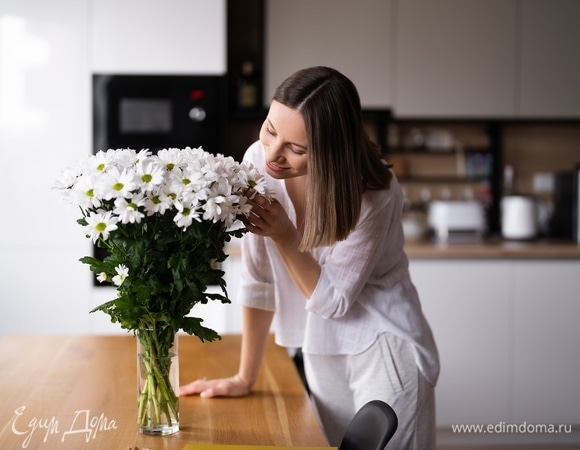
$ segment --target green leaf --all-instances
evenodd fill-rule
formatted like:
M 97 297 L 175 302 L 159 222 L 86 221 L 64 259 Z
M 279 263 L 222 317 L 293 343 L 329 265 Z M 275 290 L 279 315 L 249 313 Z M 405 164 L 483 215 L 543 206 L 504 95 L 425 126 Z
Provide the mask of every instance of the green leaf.
M 203 342 L 211 342 L 217 340 L 221 340 L 221 336 L 213 330 L 202 326 L 203 319 L 192 317 L 184 317 L 181 324 L 181 327 L 185 333 L 196 336 Z

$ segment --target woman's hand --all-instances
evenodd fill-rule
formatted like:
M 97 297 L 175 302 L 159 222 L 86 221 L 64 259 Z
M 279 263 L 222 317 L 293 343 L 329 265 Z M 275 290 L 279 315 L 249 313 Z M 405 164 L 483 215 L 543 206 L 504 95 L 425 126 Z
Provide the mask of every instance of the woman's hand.
M 197 394 L 205 398 L 221 396 L 230 397 L 241 397 L 249 394 L 250 388 L 238 374 L 229 378 L 225 378 L 208 380 L 204 378 L 196 380 L 184 386 L 180 386 L 179 393 L 180 396 L 185 396 Z
M 281 258 L 294 282 L 306 298 L 310 298 L 316 287 L 321 273 L 321 268 L 310 252 L 303 252 L 299 250 L 299 234 L 297 229 L 289 218 L 281 204 L 275 199 L 270 200 L 257 194 L 252 197 L 248 197 L 248 202 L 252 207 L 249 217 L 245 221 L 246 228 L 252 233 L 271 238 L 274 242 Z
M 250 214 L 245 221 L 246 228 L 251 232 L 262 236 L 269 237 L 275 241 L 283 240 L 290 238 L 295 240 L 297 232 L 295 226 L 291 221 L 282 205 L 275 199 L 269 199 L 258 194 L 256 194 L 248 197 L 248 202 L 252 207 Z

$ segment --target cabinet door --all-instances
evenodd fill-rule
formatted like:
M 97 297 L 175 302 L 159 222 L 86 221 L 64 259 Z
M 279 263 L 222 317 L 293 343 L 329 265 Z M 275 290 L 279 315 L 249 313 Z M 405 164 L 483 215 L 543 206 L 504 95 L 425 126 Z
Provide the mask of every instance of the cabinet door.
M 176 74 L 221 75 L 226 72 L 226 10 L 225 0 L 171 0 L 166 2 L 156 1 L 124 0 L 100 0 L 92 2 L 93 12 L 93 72 L 100 73 L 131 74 L 139 73 L 150 74 Z
M 580 117 L 580 3 L 576 0 L 526 0 L 521 3 L 521 49 L 520 60 L 519 109 L 520 115 L 526 117 Z
M 91 288 L 86 267 L 77 260 L 88 252 L 90 244 L 76 220 L 80 217 L 78 209 L 69 208 L 51 188 L 62 170 L 90 153 L 90 108 L 89 59 L 87 54 L 89 21 L 88 1 L 56 0 L 48 2 L 33 0 L 2 0 L 0 4 L 0 156 L 4 174 L 0 179 L 0 190 L 3 194 L 0 229 L 0 296 L 2 303 L 0 318 L 0 335 L 11 333 L 87 333 L 89 306 L 86 300 Z
M 394 81 L 394 112 L 398 117 L 413 116 L 449 117 L 460 116 L 512 116 L 515 112 L 516 42 L 516 0 L 399 0 L 396 5 L 396 33 L 394 57 L 396 61 Z
M 361 0 L 354 2 L 350 0 L 296 0 L 290 1 L 266 0 L 266 14 L 265 101 L 268 106 L 275 89 L 287 76 L 299 69 L 311 66 L 325 65 L 338 69 L 351 79 L 357 87 L 364 107 L 389 107 L 391 103 L 390 94 L 390 78 L 391 0 Z
M 571 424 L 580 424 L 580 391 L 578 385 L 580 378 L 580 327 L 578 323 L 580 319 L 580 261 L 534 261 L 515 263 L 515 339 L 514 418 L 516 423 Z
M 509 264 L 498 261 L 473 261 L 413 260 L 410 265 L 411 275 L 418 290 L 426 317 L 432 328 L 440 354 L 441 374 L 436 389 L 437 423 L 439 427 L 457 424 L 496 423 L 500 420 L 508 420 L 509 408 L 510 353 L 509 342 L 510 301 L 509 296 Z

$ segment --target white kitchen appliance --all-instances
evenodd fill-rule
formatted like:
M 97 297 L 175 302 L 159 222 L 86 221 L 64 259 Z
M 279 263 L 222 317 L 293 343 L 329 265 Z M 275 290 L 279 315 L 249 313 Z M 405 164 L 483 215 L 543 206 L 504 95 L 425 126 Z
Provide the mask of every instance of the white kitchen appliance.
M 481 239 L 484 235 L 487 228 L 484 207 L 480 202 L 474 200 L 456 201 L 439 200 L 430 202 L 428 209 L 428 224 L 436 239 L 440 241 L 475 240 Z
M 532 197 L 521 195 L 509 195 L 502 198 L 501 203 L 501 229 L 502 237 L 506 239 L 519 240 L 527 240 L 536 238 L 539 230 L 539 220 L 538 201 Z

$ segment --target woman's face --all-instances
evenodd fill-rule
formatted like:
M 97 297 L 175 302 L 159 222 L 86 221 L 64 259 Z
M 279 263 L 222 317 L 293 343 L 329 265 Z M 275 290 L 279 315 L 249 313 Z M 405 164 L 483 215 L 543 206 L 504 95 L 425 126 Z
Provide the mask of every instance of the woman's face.
M 268 115 L 260 131 L 260 140 L 266 150 L 266 170 L 270 176 L 279 179 L 287 179 L 307 175 L 307 138 L 305 125 L 302 115 L 296 110 L 290 108 L 274 100 L 270 107 Z

